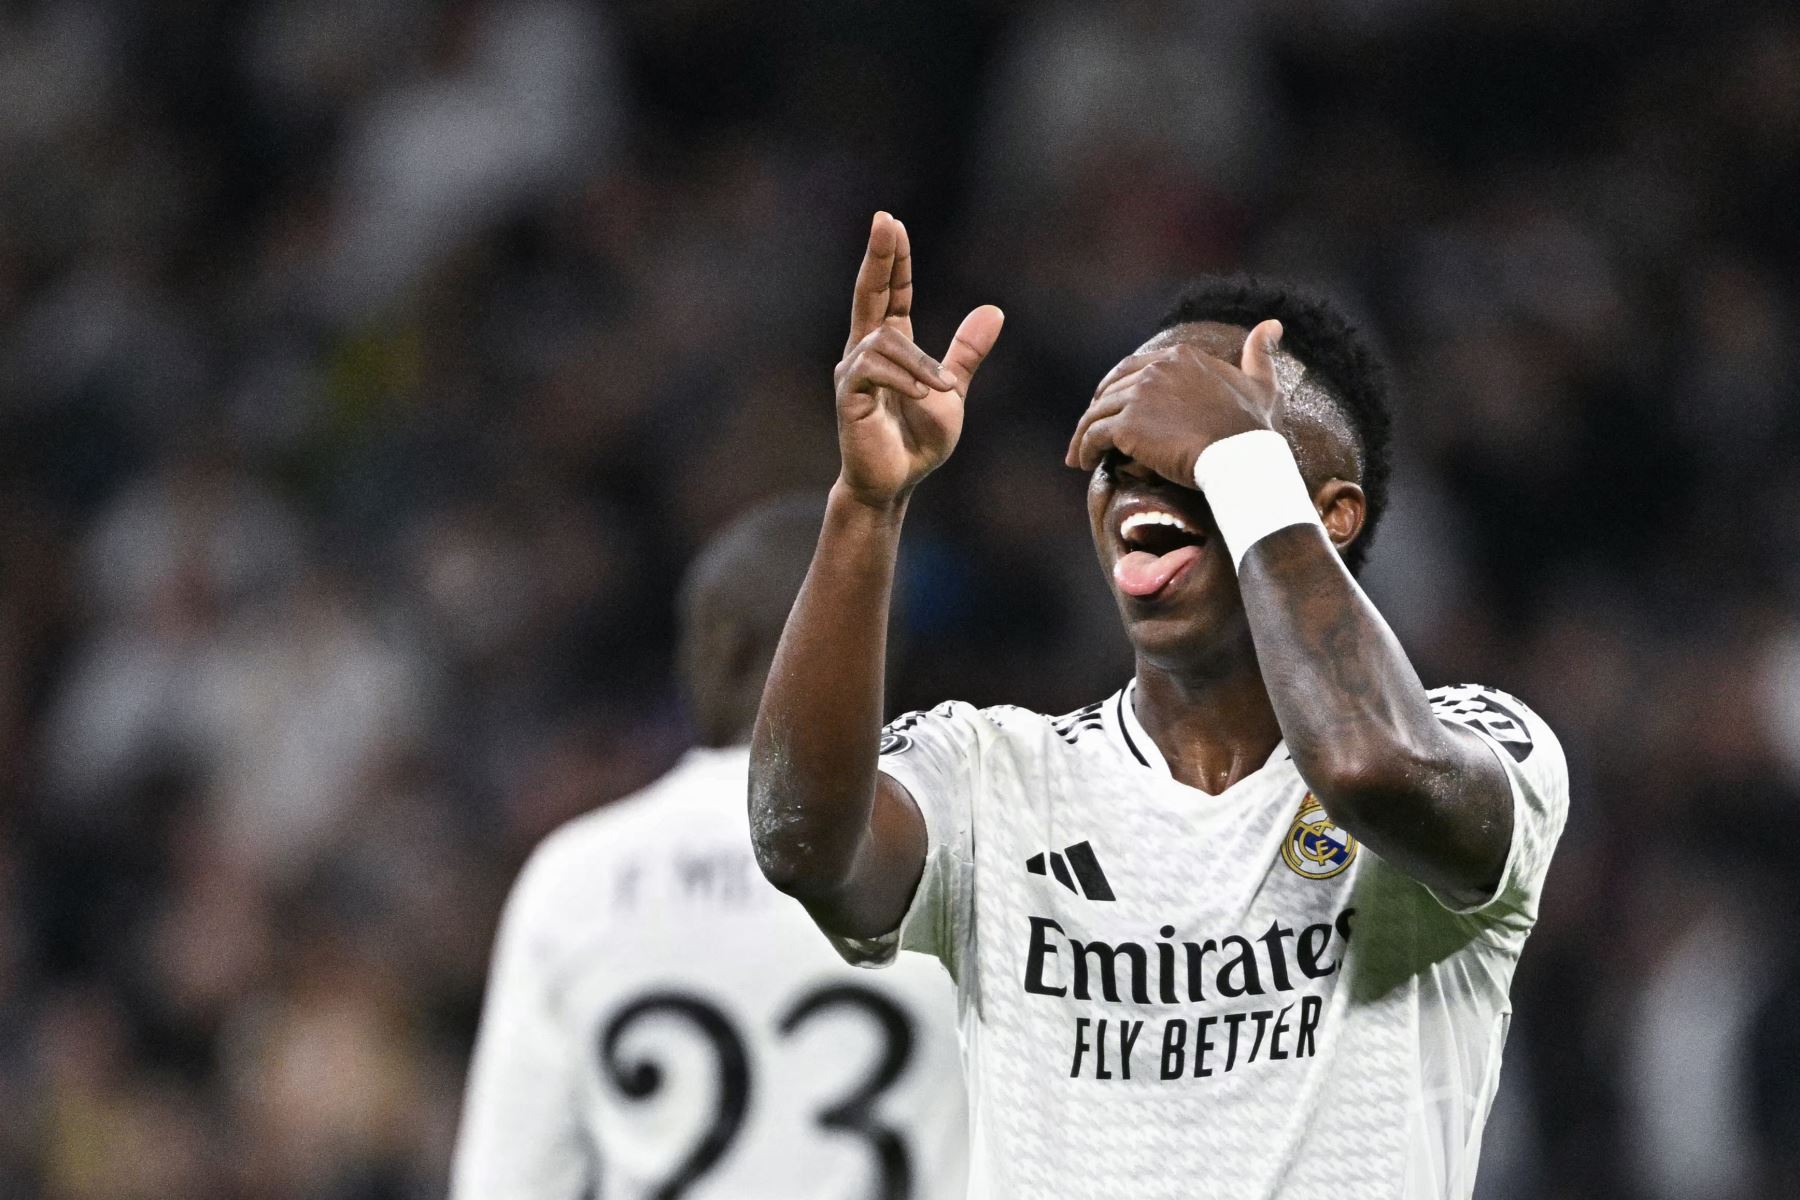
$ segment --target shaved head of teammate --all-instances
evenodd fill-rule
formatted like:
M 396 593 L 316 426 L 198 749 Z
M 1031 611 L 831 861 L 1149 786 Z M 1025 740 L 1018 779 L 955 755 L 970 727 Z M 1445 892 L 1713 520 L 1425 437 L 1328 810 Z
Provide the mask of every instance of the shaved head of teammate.
M 699 552 L 683 579 L 678 601 L 678 668 L 699 744 L 711 748 L 747 743 L 768 670 L 790 609 L 810 563 L 823 505 L 813 496 L 790 496 L 764 504 L 738 519 Z

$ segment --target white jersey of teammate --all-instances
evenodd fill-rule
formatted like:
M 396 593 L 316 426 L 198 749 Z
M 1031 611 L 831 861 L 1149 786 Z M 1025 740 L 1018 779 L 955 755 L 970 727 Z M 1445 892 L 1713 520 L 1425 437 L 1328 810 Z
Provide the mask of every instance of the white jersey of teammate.
M 951 983 L 937 964 L 919 958 L 889 979 L 853 970 L 831 953 L 801 907 L 766 884 L 751 854 L 746 808 L 747 750 L 693 750 L 675 770 L 645 791 L 564 826 L 537 850 L 515 886 L 502 921 L 456 1149 L 452 1195 L 457 1200 L 632 1200 L 661 1197 L 797 1200 L 937 1200 L 965 1195 L 968 1132 Z
M 1469 686 L 1431 692 L 1439 717 L 1470 727 L 1492 750 L 1512 785 L 1514 832 L 1501 883 L 1485 904 L 1455 909 L 1354 841 L 1318 807 L 1282 745 L 1261 768 L 1216 797 L 1176 782 L 1134 714 L 1133 687 L 1060 720 L 1009 707 L 980 710 L 954 702 L 888 727 L 879 765 L 915 796 L 929 831 L 928 865 L 901 928 L 884 940 L 837 943 L 846 957 L 872 965 L 892 959 L 894 943 L 940 957 L 958 981 L 973 1127 L 971 1197 L 1166 1200 L 1440 1200 L 1470 1195 L 1508 1026 L 1510 982 L 1566 812 L 1568 774 L 1561 749 L 1544 723 L 1513 697 Z

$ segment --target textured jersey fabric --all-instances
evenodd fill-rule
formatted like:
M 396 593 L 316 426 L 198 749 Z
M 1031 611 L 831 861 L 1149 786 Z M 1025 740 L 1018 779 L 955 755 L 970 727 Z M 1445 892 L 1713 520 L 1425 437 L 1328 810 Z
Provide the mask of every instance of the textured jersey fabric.
M 1508 990 L 1567 811 L 1567 765 L 1551 730 L 1516 698 L 1470 685 L 1431 692 L 1439 717 L 1471 728 L 1491 750 L 1511 783 L 1515 827 L 1502 881 L 1487 902 L 1456 911 L 1333 825 L 1280 745 L 1262 767 L 1216 797 L 1176 782 L 1134 714 L 1130 686 L 1107 700 L 1056 720 L 1010 706 L 980 710 L 956 702 L 899 719 L 886 730 L 880 768 L 904 785 L 922 808 L 930 838 L 926 869 L 901 927 L 884 940 L 836 943 L 846 958 L 873 966 L 893 959 L 896 944 L 941 958 L 958 982 L 974 1133 L 970 1196 L 988 1200 L 1131 1197 L 1135 1200 L 1440 1200 L 1470 1196 L 1509 1021 Z
M 890 978 L 853 970 L 830 953 L 801 907 L 766 884 L 752 857 L 746 811 L 747 751 L 698 751 L 647 791 L 572 822 L 546 840 L 521 874 L 503 916 L 455 1154 L 454 1200 L 624 1200 L 676 1194 L 694 1200 L 847 1200 L 954 1200 L 966 1192 L 967 1124 L 951 985 L 939 965 L 916 957 Z

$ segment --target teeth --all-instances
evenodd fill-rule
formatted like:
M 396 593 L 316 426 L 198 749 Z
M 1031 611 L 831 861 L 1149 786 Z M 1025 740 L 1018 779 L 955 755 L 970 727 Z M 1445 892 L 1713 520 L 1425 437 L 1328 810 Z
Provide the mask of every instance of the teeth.
M 1126 517 L 1120 526 L 1120 536 L 1127 539 L 1134 530 L 1142 526 L 1153 525 L 1172 527 L 1186 533 L 1192 534 L 1196 532 L 1193 528 L 1173 513 L 1161 510 L 1148 510 L 1134 513 Z

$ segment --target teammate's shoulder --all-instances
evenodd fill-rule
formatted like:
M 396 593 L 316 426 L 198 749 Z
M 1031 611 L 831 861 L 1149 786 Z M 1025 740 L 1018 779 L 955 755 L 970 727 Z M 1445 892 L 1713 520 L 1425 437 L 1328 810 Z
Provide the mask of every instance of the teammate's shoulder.
M 617 822 L 616 806 L 631 802 L 631 797 L 567 821 L 537 842 L 509 889 L 502 918 L 500 940 L 540 970 L 553 970 L 568 960 L 569 947 L 582 934 L 606 919 L 606 899 L 616 839 L 610 835 Z
M 668 831 L 672 824 L 671 808 L 682 808 L 703 794 L 708 802 L 716 802 L 720 790 L 742 796 L 745 772 L 729 752 L 693 750 L 663 775 L 638 790 L 565 822 L 539 841 L 522 870 L 514 891 L 577 892 L 603 886 L 606 864 Z
M 1459 683 L 1430 689 L 1427 694 L 1434 712 L 1440 719 L 1454 722 L 1484 734 L 1507 750 L 1515 760 L 1523 762 L 1539 751 L 1559 761 L 1563 756 L 1562 747 L 1547 722 L 1524 701 L 1500 689 L 1475 683 Z
M 619 822 L 618 806 L 630 804 L 630 797 L 566 821 L 539 841 L 526 860 L 511 890 L 511 905 L 527 909 L 561 906 L 571 901 L 597 878 L 599 866 L 609 855 L 614 839 L 608 834 Z

